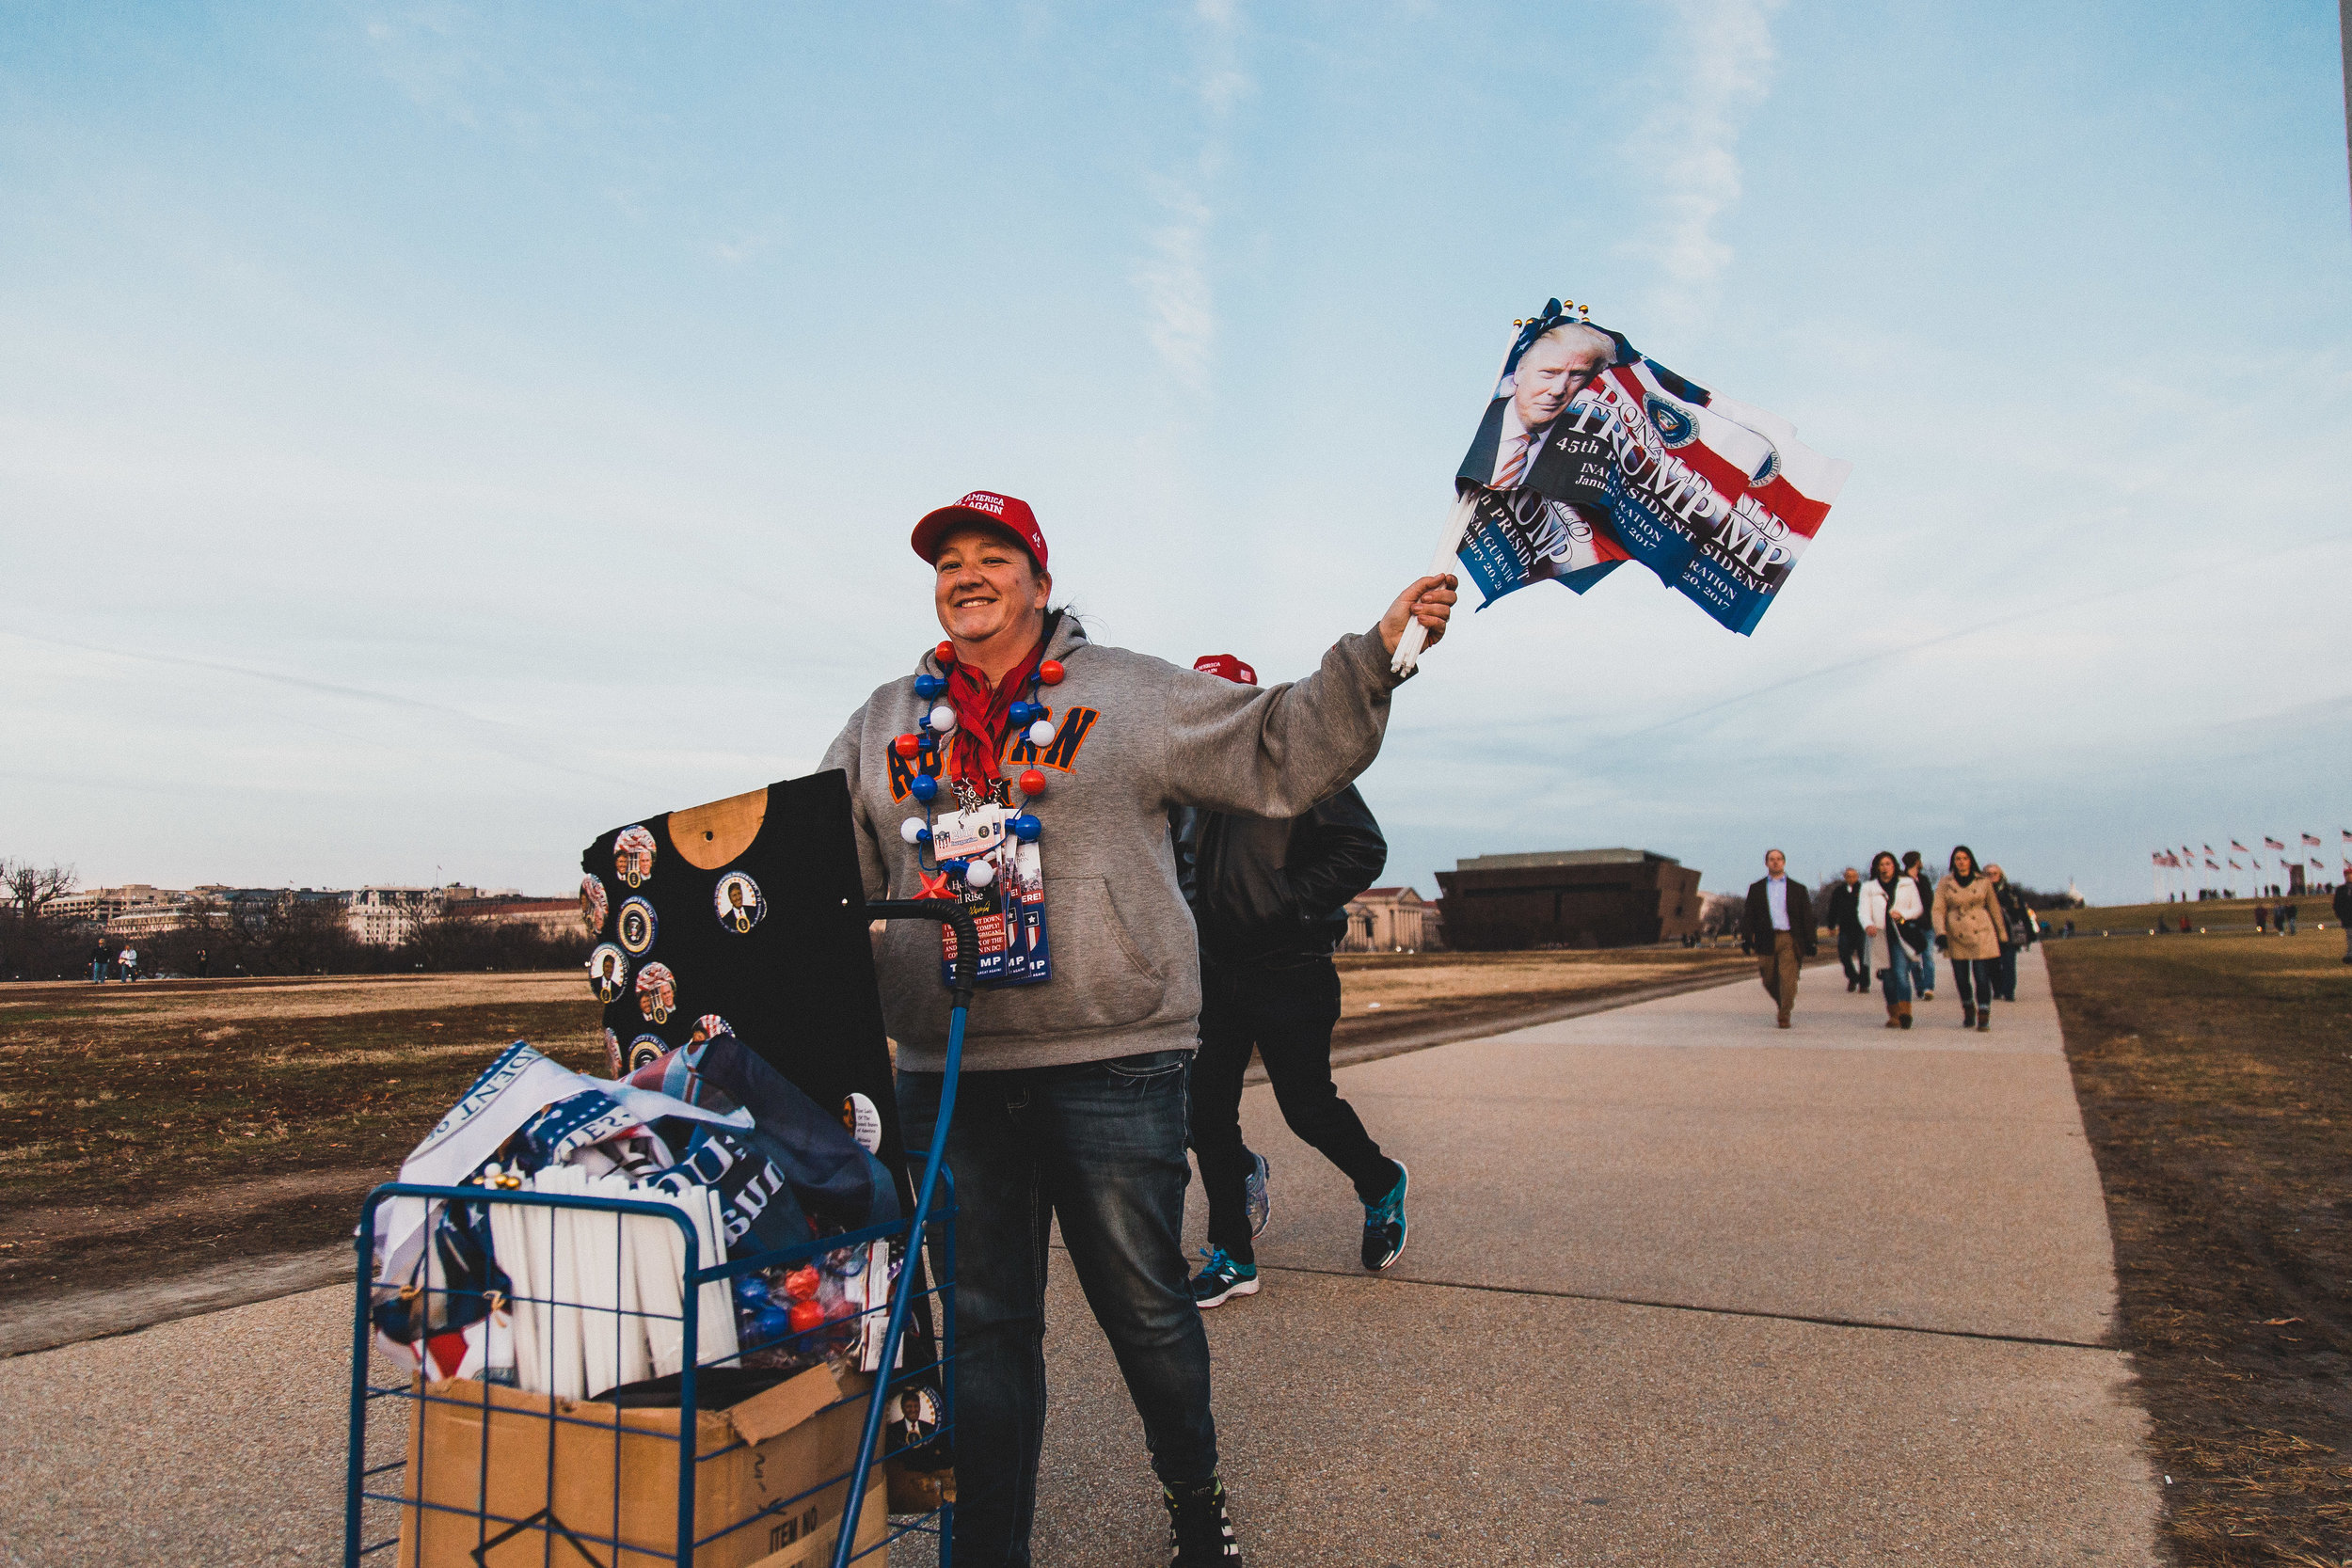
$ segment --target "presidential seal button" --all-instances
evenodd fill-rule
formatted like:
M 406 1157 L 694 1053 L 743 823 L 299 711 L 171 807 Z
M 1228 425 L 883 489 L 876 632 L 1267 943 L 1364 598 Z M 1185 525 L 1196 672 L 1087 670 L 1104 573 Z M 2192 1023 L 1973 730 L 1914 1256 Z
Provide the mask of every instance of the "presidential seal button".
M 658 1061 L 672 1049 L 660 1036 L 649 1033 L 639 1035 L 630 1041 L 628 1061 L 628 1070 L 632 1073 Z
M 621 946 L 633 957 L 641 957 L 654 945 L 658 927 L 658 917 L 651 903 L 642 896 L 632 896 L 622 903 L 617 919 L 617 939 Z

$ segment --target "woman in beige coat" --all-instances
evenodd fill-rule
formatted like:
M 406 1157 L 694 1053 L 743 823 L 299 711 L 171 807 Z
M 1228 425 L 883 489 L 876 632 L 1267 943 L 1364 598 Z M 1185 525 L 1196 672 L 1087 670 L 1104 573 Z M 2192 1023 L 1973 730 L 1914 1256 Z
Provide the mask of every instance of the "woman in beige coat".
M 1938 888 L 1932 908 L 1932 925 L 1944 940 L 1963 1012 L 1963 1026 L 1989 1032 L 1994 976 L 2007 926 L 1994 881 L 1980 873 L 1972 850 L 1963 846 L 1953 848 L 1949 861 L 1950 874 Z

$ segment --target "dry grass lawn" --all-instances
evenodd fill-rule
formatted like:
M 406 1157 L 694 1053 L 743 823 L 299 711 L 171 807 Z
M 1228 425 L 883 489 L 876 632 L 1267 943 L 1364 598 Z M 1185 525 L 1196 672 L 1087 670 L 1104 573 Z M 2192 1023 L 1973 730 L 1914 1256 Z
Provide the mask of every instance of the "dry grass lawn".
M 348 1232 L 358 1196 L 396 1164 L 504 1044 L 522 1037 L 573 1066 L 603 1070 L 598 1006 L 577 974 L 165 982 L 103 986 L 57 981 L 0 989 L 0 1103 L 18 1133 L 0 1154 L 0 1288 L 14 1290 L 197 1266 L 240 1250 L 267 1251 L 319 1244 Z
M 1555 1001 L 1592 998 L 1722 973 L 1726 978 L 1753 967 L 1734 944 L 1712 948 L 1653 947 L 1592 951 L 1559 951 L 1459 954 L 1341 955 L 1337 961 L 1342 974 L 1343 1021 L 1338 1035 L 1343 1043 L 1370 1024 L 1387 1025 L 1403 1019 L 1423 1023 Z
M 2296 935 L 2132 936 L 2044 944 L 2080 1101 L 2103 1180 L 2115 1243 L 2123 1330 L 2153 1422 L 2157 1462 L 2168 1476 L 2166 1531 L 2176 1560 L 2194 1565 L 2339 1565 L 2352 1559 L 2352 976 L 2339 931 Z

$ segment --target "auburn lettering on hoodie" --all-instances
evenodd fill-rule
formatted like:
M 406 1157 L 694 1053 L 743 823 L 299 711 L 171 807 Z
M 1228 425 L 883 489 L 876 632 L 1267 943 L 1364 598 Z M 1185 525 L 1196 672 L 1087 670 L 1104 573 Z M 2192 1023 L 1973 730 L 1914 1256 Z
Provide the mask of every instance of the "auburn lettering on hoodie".
M 1070 773 L 1100 711 L 1081 706 L 1069 709 L 1057 722 L 1057 737 L 1041 749 L 1029 740 L 1025 732 L 1017 732 L 1003 762 L 1011 767 L 1039 766 Z M 894 803 L 907 800 L 917 774 L 941 777 L 941 754 L 936 751 L 921 752 L 913 760 L 899 757 L 894 748 L 886 752 L 890 793 Z
M 1013 765 L 1048 767 L 1066 772 L 1071 770 L 1091 727 L 1099 717 L 1098 710 L 1081 706 L 1072 708 L 1057 721 L 1056 738 L 1044 748 L 1037 747 L 1023 732 L 1005 760 Z

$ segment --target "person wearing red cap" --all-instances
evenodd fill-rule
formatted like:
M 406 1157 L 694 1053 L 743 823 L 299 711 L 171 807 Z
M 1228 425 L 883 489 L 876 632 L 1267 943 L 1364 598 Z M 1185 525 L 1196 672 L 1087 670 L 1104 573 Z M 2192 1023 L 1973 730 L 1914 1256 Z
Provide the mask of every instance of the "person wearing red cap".
M 1181 880 L 1198 927 L 1202 990 L 1199 1050 L 1190 1067 L 1189 1132 L 1209 1212 L 1204 1266 L 1191 1283 L 1195 1299 L 1204 1309 L 1261 1289 L 1253 1244 L 1271 1216 L 1268 1162 L 1246 1145 L 1238 1117 L 1252 1050 L 1263 1063 L 1287 1127 L 1349 1177 L 1366 1212 L 1359 1259 L 1368 1271 L 1393 1265 L 1406 1243 L 1406 1167 L 1383 1152 L 1332 1081 L 1329 1042 L 1341 1013 L 1342 983 L 1330 955 L 1347 929 L 1346 905 L 1375 882 L 1386 862 L 1387 845 L 1366 802 L 1352 784 L 1291 820 L 1185 809 L 1171 819 Z M 1198 658 L 1194 668 L 1255 687 L 1255 670 L 1231 655 Z
M 1177 808 L 1293 818 L 1344 787 L 1376 757 L 1398 678 L 1390 660 L 1407 625 L 1421 624 L 1435 645 L 1457 598 L 1452 576 L 1422 577 L 1397 596 L 1370 631 L 1343 636 L 1306 679 L 1261 690 L 1089 640 L 1075 615 L 1053 607 L 1047 542 L 1029 506 L 1002 493 L 975 491 L 918 522 L 912 544 L 931 570 L 934 610 L 947 641 L 866 700 L 830 748 L 823 766 L 847 772 L 868 897 L 956 896 L 950 870 L 928 863 L 929 806 L 1020 811 L 1042 862 L 1043 981 L 983 990 L 968 1019 L 961 1087 L 946 1150 L 959 1202 L 954 1449 L 958 1477 L 954 1554 L 961 1568 L 1027 1564 L 1045 1402 L 1042 1342 L 1048 1235 L 1057 1222 L 1068 1258 L 1134 1399 L 1168 1513 L 1176 1568 L 1238 1562 L 1211 1418 L 1209 1351 L 1179 1242 L 1186 1182 L 1186 1061 L 1198 1043 L 1201 987 L 1193 922 L 1178 886 L 1168 817 Z M 925 1145 L 937 1117 L 948 1009 L 937 936 L 894 922 L 877 937 L 877 960 L 909 1145 Z

